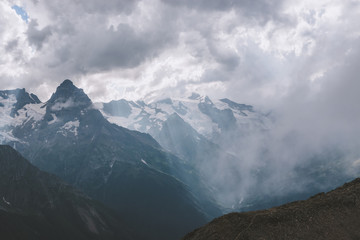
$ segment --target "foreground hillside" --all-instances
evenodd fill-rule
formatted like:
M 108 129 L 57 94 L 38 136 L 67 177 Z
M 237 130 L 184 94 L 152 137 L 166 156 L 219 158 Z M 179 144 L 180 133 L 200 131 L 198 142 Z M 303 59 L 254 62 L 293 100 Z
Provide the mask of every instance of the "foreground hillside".
M 120 218 L 104 207 L 67 184 L 66 184 L 53 175 L 41 171 L 32 165 L 10 146 L 0 145 L 0 239 L 12 240 L 10 239 L 30 239 L 55 239 L 59 240 L 64 239 L 131 239 L 130 232 Z
M 190 233 L 183 238 L 185 240 L 210 240 L 229 239 L 233 240 L 246 239 L 320 239 L 328 240 L 336 239 L 360 239 L 360 177 L 330 192 L 318 194 L 304 201 L 293 202 L 288 204 L 266 210 L 241 213 L 230 213 L 214 220 L 205 226 Z

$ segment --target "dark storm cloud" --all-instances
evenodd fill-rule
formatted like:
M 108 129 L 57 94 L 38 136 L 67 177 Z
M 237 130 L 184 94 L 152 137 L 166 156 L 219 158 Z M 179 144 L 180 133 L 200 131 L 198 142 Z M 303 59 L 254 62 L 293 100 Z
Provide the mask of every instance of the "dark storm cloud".
M 109 24 L 110 18 L 130 14 L 136 6 L 136 1 L 109 1 L 105 3 L 93 0 L 85 3 L 81 1 L 70 4 L 67 7 L 66 4 L 53 1 L 44 3 L 46 7 L 50 10 L 52 18 L 51 23 L 41 30 L 37 29 L 38 25 L 36 19 L 31 21 L 27 32 L 29 42 L 38 48 L 40 57 L 38 64 L 41 64 L 41 60 L 47 60 L 43 64 L 53 70 L 60 68 L 65 71 L 70 75 L 93 73 L 121 68 L 125 69 L 138 66 L 148 59 L 151 59 L 155 57 L 168 46 L 172 44 L 176 41 L 178 32 L 172 19 L 175 15 L 170 16 L 167 12 L 160 10 L 155 17 L 150 20 L 154 23 L 150 28 L 140 29 L 135 29 L 130 23 L 122 23 L 115 25 Z M 41 49 L 42 45 L 52 33 L 53 40 L 46 49 Z M 169 31 L 172 27 L 175 31 Z
M 104 1 L 100 2 L 96 0 L 83 0 L 81 4 L 87 12 L 92 13 L 100 12 L 103 13 L 109 13 L 113 12 L 118 13 L 120 12 L 128 14 L 132 12 L 134 8 L 139 1 L 140 0 L 112 0 Z
M 49 26 L 42 28 L 44 29 L 38 30 L 38 24 L 36 20 L 31 20 L 29 24 L 28 29 L 26 33 L 27 34 L 27 38 L 30 44 L 35 46 L 38 50 L 42 48 L 43 44 L 48 38 L 52 33 L 51 27 Z
M 93 74 L 114 72 L 113 79 L 124 77 L 136 85 L 145 70 L 155 67 L 161 62 L 171 65 L 171 57 L 176 60 L 191 54 L 191 59 L 179 60 L 183 65 L 168 68 L 167 76 L 163 75 L 155 85 L 151 70 L 148 76 L 143 76 L 141 85 L 153 92 L 157 90 L 166 92 L 166 87 L 191 84 L 191 87 L 204 86 L 205 82 L 222 82 L 226 90 L 218 94 L 225 94 L 237 101 L 244 101 L 237 96 L 244 96 L 244 100 L 263 102 L 264 92 L 266 96 L 275 96 L 280 89 L 284 95 L 288 89 L 297 88 L 297 80 L 283 80 L 287 78 L 300 79 L 307 78 L 313 74 L 317 67 L 322 68 L 323 62 L 331 65 L 332 59 L 324 57 L 312 58 L 311 54 L 298 57 L 294 56 L 293 43 L 286 38 L 301 38 L 305 36 L 316 41 L 321 38 L 322 29 L 291 33 L 301 22 L 300 15 L 311 25 L 316 25 L 319 17 L 325 10 L 319 12 L 313 10 L 306 14 L 301 12 L 291 15 L 288 10 L 293 7 L 299 9 L 303 8 L 289 1 L 249 0 L 237 1 L 225 0 L 173 1 L 175 0 L 149 1 L 111 0 L 107 1 L 89 0 L 65 1 L 32 1 L 34 6 L 25 8 L 31 20 L 27 27 L 27 41 L 38 50 L 26 64 L 31 74 L 21 77 L 24 87 L 33 87 L 45 82 L 49 84 L 49 79 L 61 79 L 52 84 L 54 88 L 62 78 L 71 78 L 76 82 L 77 78 L 85 79 Z M 199 66 L 197 75 L 186 78 L 188 69 L 194 66 Z M 279 35 L 285 35 L 286 42 L 272 41 Z M 284 55 L 281 44 L 290 45 L 290 49 Z M 308 60 L 313 62 L 311 66 L 301 67 Z M 339 40 L 323 45 L 329 45 L 329 50 Z M 274 55 L 283 55 L 282 61 Z M 272 100 L 267 102 L 279 101 L 279 96 Z M 303 49 L 310 45 L 302 44 Z M 266 41 L 265 47 L 259 47 Z M 186 73 L 180 76 L 176 73 Z M 95 80 L 91 83 L 97 85 Z M 300 50 L 301 54 L 306 50 Z M 268 90 L 273 91 L 270 95 Z M 100 91 L 96 97 L 101 95 Z
M 245 17 L 255 21 L 263 24 L 272 19 L 276 19 L 280 18 L 279 12 L 282 6 L 283 0 L 260 0 L 256 1 L 250 0 L 201 0 L 197 1 L 187 0 L 183 1 L 171 0 L 161 0 L 164 2 L 171 5 L 176 6 L 183 6 L 201 11 L 228 11 L 232 9 L 238 12 Z
M 10 52 L 17 48 L 18 44 L 18 39 L 15 39 L 10 41 L 6 44 L 5 48 L 6 52 Z
M 174 40 L 174 36 L 168 32 L 157 31 L 142 33 L 136 33 L 128 24 L 121 24 L 116 27 L 116 31 L 113 27 L 104 31 L 99 31 L 90 39 L 86 42 L 87 48 L 83 49 L 82 55 L 84 54 L 82 63 L 91 71 L 103 71 L 119 67 L 124 68 L 132 68 L 137 66 L 148 58 L 152 58 L 156 56 L 161 48 L 169 44 Z
M 232 71 L 236 69 L 239 65 L 240 61 L 240 56 L 235 53 L 234 50 L 222 49 L 224 48 L 219 47 L 217 43 L 209 39 L 207 42 L 207 44 L 209 51 L 214 58 L 216 62 L 218 62 L 222 67 L 223 71 Z
M 84 12 L 86 14 L 129 14 L 133 11 L 137 4 L 141 0 L 109 0 L 105 1 L 91 0 L 78 0 L 74 1 L 70 0 L 64 0 L 62 1 L 44 1 L 42 2 L 38 1 L 34 1 L 35 5 L 43 4 L 49 11 L 48 13 L 52 14 L 53 17 L 60 17 L 65 15 L 71 15 L 76 18 L 73 14 L 77 13 L 79 17 L 83 16 Z
M 26 9 L 31 19 L 26 32 L 28 43 L 36 48 L 37 52 L 28 64 L 29 68 L 34 69 L 31 75 L 23 77 L 22 79 L 32 78 L 25 87 L 31 87 L 39 85 L 45 79 L 50 79 L 54 76 L 66 74 L 66 78 L 74 79 L 101 72 L 125 70 L 150 65 L 163 53 L 170 49 L 178 47 L 182 43 L 179 36 L 190 35 L 196 32 L 204 41 L 205 45 L 184 42 L 190 46 L 198 64 L 215 61 L 218 66 L 212 66 L 205 70 L 200 82 L 227 81 L 236 73 L 241 66 L 242 56 L 224 47 L 217 35 L 222 31 L 231 34 L 232 29 L 246 22 L 249 27 L 253 24 L 262 24 L 280 16 L 282 1 L 261 1 L 254 3 L 250 1 L 156 1 L 146 2 L 142 1 L 118 0 L 101 1 L 95 0 L 86 1 L 82 0 L 75 1 L 66 0 L 62 1 L 34 1 L 32 7 Z M 233 8 L 238 15 L 238 19 L 234 19 L 221 29 L 217 21 L 221 20 Z M 196 56 L 196 52 L 205 52 L 205 54 Z M 167 85 L 162 80 L 162 85 Z M 58 84 L 58 79 L 54 84 Z M 192 9 L 196 11 L 188 11 Z

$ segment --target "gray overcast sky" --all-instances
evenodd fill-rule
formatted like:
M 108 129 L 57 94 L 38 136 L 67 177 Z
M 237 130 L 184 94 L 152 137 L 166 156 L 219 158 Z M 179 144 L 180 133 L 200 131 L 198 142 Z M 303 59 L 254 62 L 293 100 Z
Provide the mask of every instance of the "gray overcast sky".
M 338 98 L 346 105 L 348 100 L 359 100 L 357 96 L 358 81 L 360 23 L 360 0 L 306 0 L 302 1 L 288 0 L 145 0 L 50 0 L 1 0 L 0 5 L 0 73 L 1 89 L 24 87 L 39 96 L 42 101 L 46 101 L 59 83 L 68 78 L 85 90 L 94 101 L 106 101 L 122 98 L 134 99 L 145 98 L 149 100 L 162 96 L 186 96 L 194 91 L 216 98 L 227 97 L 240 102 L 272 107 L 284 102 L 315 101 Z M 17 14 L 13 6 L 21 7 L 27 14 L 27 18 Z

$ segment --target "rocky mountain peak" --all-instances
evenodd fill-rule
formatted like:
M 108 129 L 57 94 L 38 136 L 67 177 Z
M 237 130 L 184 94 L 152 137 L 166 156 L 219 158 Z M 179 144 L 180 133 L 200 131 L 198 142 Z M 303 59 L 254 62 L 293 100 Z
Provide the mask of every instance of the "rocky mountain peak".
M 65 79 L 60 85 L 59 87 L 75 87 L 72 81 L 68 79 Z
M 89 97 L 85 94 L 83 90 L 75 86 L 72 81 L 66 79 L 58 86 L 56 90 L 46 104 L 46 114 L 44 118 L 48 122 L 53 120 L 57 118 L 62 118 L 65 122 L 76 118 L 79 116 L 93 104 Z
M 78 88 L 74 85 L 72 81 L 66 79 L 58 86 L 55 93 L 53 94 L 48 102 L 49 103 L 61 102 L 64 103 L 70 100 L 74 102 L 79 103 L 82 105 L 90 105 L 91 101 L 89 97 L 84 93 L 83 89 Z
M 0 99 L 5 100 L 7 100 L 7 102 L 11 102 L 12 106 L 11 112 L 10 115 L 11 117 L 15 117 L 15 115 L 19 115 L 17 111 L 25 106 L 25 105 L 30 104 L 34 104 L 41 103 L 37 96 L 31 93 L 29 94 L 23 87 L 22 89 L 18 88 L 19 89 L 10 90 L 6 90 L 0 91 Z M 4 104 L 0 102 L 0 107 L 4 107 Z
M 70 80 L 66 79 L 58 86 L 55 93 L 53 93 L 51 97 L 47 103 L 47 113 L 51 112 L 56 114 L 57 116 L 59 112 L 64 112 L 74 111 L 79 112 L 84 109 L 90 106 L 92 102 L 88 96 L 84 93 L 83 89 L 77 88 Z

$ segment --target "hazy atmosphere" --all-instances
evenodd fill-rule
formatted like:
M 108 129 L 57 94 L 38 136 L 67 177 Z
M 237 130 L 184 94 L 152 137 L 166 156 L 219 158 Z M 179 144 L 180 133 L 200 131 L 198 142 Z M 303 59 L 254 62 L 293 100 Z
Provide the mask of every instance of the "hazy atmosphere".
M 9 145 L 0 147 L 1 164 L 16 172 L 0 175 L 6 183 L 0 186 L 0 211 L 13 211 L 12 204 L 25 212 L 45 212 L 55 216 L 61 231 L 77 234 L 107 234 L 111 232 L 115 239 L 178 239 L 190 231 L 228 212 L 264 209 L 288 202 L 307 198 L 316 193 L 330 190 L 360 176 L 360 0 L 162 0 L 0 0 L 0 144 Z M 40 207 L 16 205 L 19 199 L 11 174 L 19 175 L 13 162 L 23 166 L 34 165 L 34 178 L 23 180 L 41 184 L 45 202 Z M 63 181 L 84 192 L 84 196 L 68 188 L 65 195 L 72 199 L 71 206 L 63 203 L 56 193 L 48 194 L 52 181 L 60 186 L 64 183 L 49 176 L 37 180 L 37 168 L 56 175 Z M 83 223 L 87 231 L 80 233 L 72 224 L 62 225 L 68 214 L 78 217 L 77 223 Z M 38 192 L 25 189 L 23 196 L 37 196 Z M 52 239 L 50 230 L 44 239 Z M 105 206 L 93 204 L 92 198 Z M 18 160 L 7 160 L 11 154 Z M 70 206 L 69 212 L 60 210 Z
M 242 185 L 253 181 L 246 178 L 250 170 L 265 166 L 272 171 L 274 176 L 283 178 L 270 180 L 272 185 L 277 186 L 277 182 L 284 182 L 296 164 L 329 152 L 345 152 L 344 159 L 358 166 L 360 122 L 359 94 L 360 84 L 358 71 L 360 56 L 360 1 L 355 0 L 339 1 L 335 0 L 301 1 L 282 0 L 276 1 L 176 1 L 170 0 L 132 1 L 126 0 L 92 1 L 49 1 L 33 0 L 25 1 L 8 0 L 0 2 L 0 76 L 2 89 L 25 88 L 39 97 L 41 101 L 46 101 L 62 81 L 68 78 L 85 91 L 94 102 L 115 100 L 123 98 L 130 100 L 143 99 L 148 102 L 167 97 L 186 97 L 196 92 L 214 99 L 226 97 L 234 101 L 253 105 L 257 109 L 268 115 L 271 123 L 266 132 L 253 132 L 245 137 L 224 139 L 221 145 L 244 160 L 237 168 L 241 173 Z M 222 161 L 217 163 L 216 181 L 228 181 L 229 166 Z M 235 186 L 229 190 L 232 194 L 242 195 L 244 191 Z M 227 176 L 224 180 L 222 174 Z

